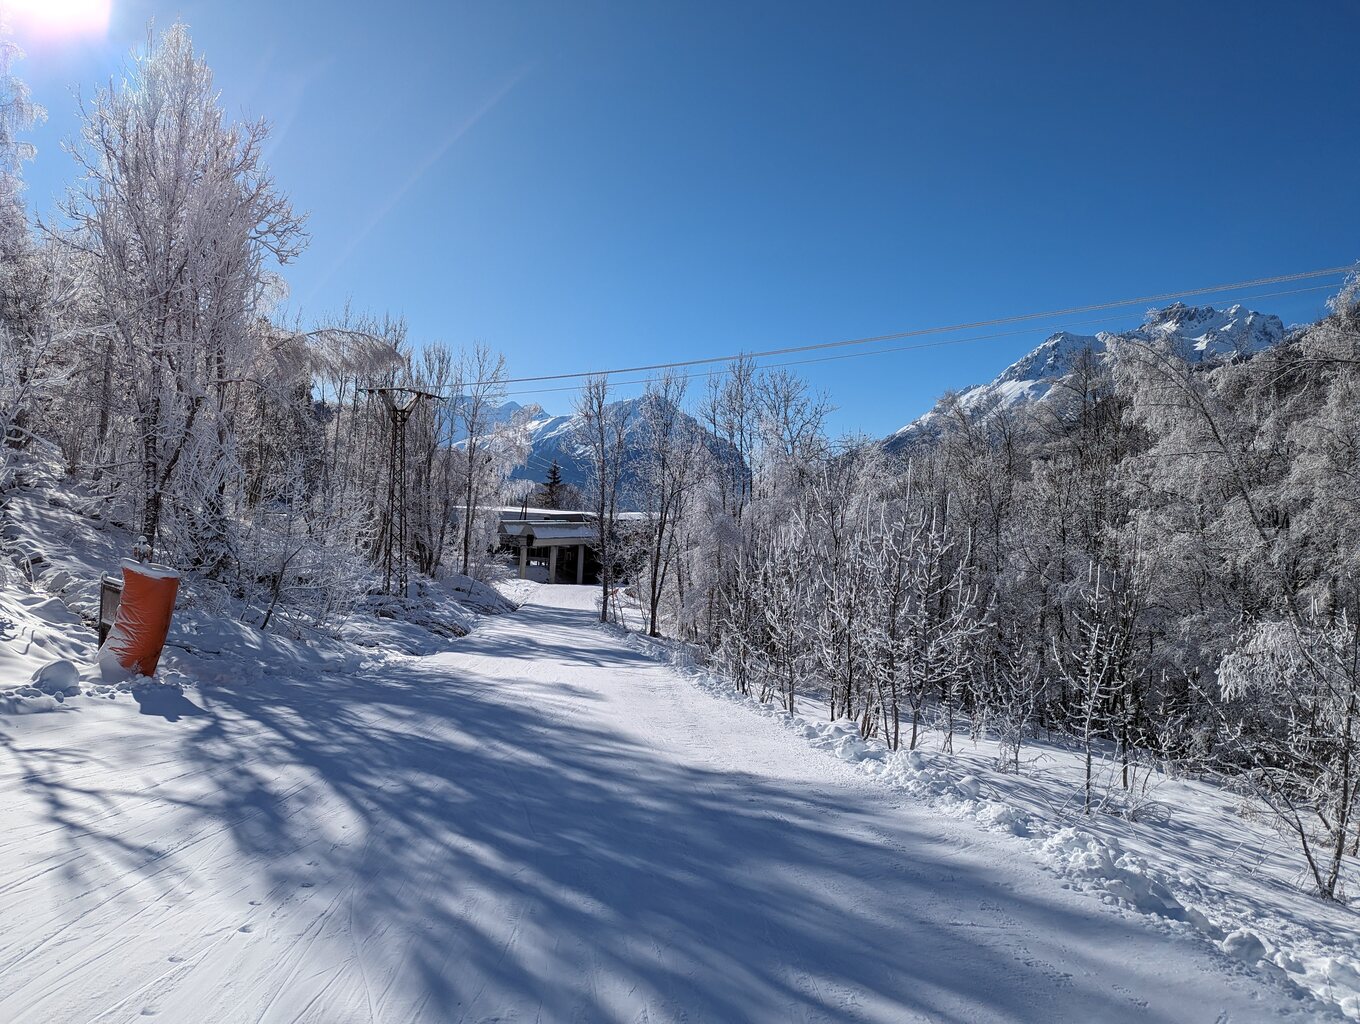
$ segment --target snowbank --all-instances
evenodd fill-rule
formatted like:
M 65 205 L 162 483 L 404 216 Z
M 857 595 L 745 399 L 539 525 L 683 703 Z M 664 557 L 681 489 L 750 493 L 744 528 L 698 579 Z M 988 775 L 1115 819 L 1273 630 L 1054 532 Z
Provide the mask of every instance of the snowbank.
M 20 714 L 60 710 L 66 699 L 81 693 L 81 672 L 77 664 L 89 664 L 94 645 L 81 637 L 87 631 L 81 620 L 56 598 L 39 592 L 33 593 L 11 590 L 0 586 L 0 713 Z
M 510 612 L 516 605 L 491 586 L 458 575 L 438 582 L 418 580 L 407 598 L 370 598 L 332 635 L 289 626 L 279 617 L 274 631 L 262 632 L 249 623 L 240 604 L 219 593 L 205 597 L 190 580 L 182 589 L 155 682 L 118 673 L 104 681 L 94 669 L 101 574 L 116 570 L 135 539 L 129 531 L 106 520 L 107 499 L 63 475 L 59 457 L 38 447 L 23 456 L 25 485 L 6 492 L 0 511 L 0 605 L 0 715 L 60 711 L 78 697 L 109 699 L 163 685 L 173 688 L 249 683 L 265 675 L 303 671 L 353 671 L 385 652 L 428 653 L 473 630 L 480 615 Z
M 1116 912 L 1144 915 L 1168 930 L 1198 935 L 1236 963 L 1286 982 L 1303 1000 L 1312 999 L 1332 1013 L 1360 1021 L 1360 961 L 1351 954 L 1360 948 L 1360 922 L 1352 910 L 1316 900 L 1299 887 L 1300 863 L 1290 847 L 1261 822 L 1245 822 L 1238 798 L 1208 783 L 1170 779 L 1176 797 L 1148 824 L 1098 814 L 1088 818 L 1078 813 L 1081 767 L 1076 751 L 1036 742 L 1031 770 L 1017 775 L 995 771 L 999 751 L 993 742 L 974 743 L 956 736 L 959 753 L 920 749 L 891 751 L 884 743 L 862 737 L 856 721 L 828 721 L 739 695 L 729 681 L 702 670 L 684 646 L 628 633 L 629 644 L 649 655 L 667 661 L 712 694 L 770 718 L 873 781 L 906 793 L 951 816 L 971 820 L 980 827 L 1016 837 L 1026 852 L 1059 877 L 1066 888 L 1091 894 Z M 1231 873 L 1224 866 L 1240 862 L 1255 848 L 1251 868 Z M 922 743 L 939 744 L 939 733 L 928 733 Z

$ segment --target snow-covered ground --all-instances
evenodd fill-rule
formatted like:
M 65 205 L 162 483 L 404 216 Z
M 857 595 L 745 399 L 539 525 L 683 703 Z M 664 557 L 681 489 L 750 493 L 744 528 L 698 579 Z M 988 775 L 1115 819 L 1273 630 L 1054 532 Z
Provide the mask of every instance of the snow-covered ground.
M 0 714 L 44 712 L 58 708 L 67 697 L 79 693 L 108 697 L 129 692 L 133 680 L 108 684 L 93 665 L 101 574 L 118 574 L 119 560 L 131 553 L 135 537 L 106 518 L 108 499 L 64 475 L 55 452 L 36 446 L 37 452 L 18 456 L 20 483 L 0 497 Z M 168 686 L 224 676 L 241 682 L 272 673 L 300 674 L 323 669 L 351 671 L 384 652 L 427 653 L 447 647 L 450 640 L 471 631 L 482 616 L 514 609 L 518 580 L 508 579 L 500 591 L 465 577 L 455 576 L 437 581 L 420 578 L 408 600 L 371 596 L 361 599 L 355 613 L 325 631 L 289 622 L 281 614 L 267 633 L 250 624 L 253 615 L 220 587 L 209 592 L 199 580 L 187 579 L 179 592 L 173 626 L 157 679 Z M 52 661 L 70 661 L 75 673 L 52 671 Z
M 232 673 L 233 651 L 180 665 L 185 694 L 160 704 L 72 695 L 52 714 L 0 717 L 0 1021 L 389 1021 L 536 1020 L 1197 1021 L 1318 1020 L 1328 1012 L 1289 982 L 1227 955 L 1196 932 L 1103 904 L 1017 849 L 1017 839 L 869 776 L 861 761 L 818 749 L 778 720 L 704 689 L 627 636 L 592 624 L 593 588 L 540 587 L 516 614 L 487 618 L 442 654 L 369 656 L 367 660 Z
M 1322 902 L 1309 894 L 1307 868 L 1296 844 L 1273 828 L 1268 815 L 1249 799 L 1213 781 L 1136 769 L 1132 794 L 1123 789 L 1112 757 L 1096 767 L 1097 797 L 1107 811 L 1087 816 L 1082 811 L 1083 765 L 1079 751 L 1059 741 L 1027 740 L 1018 772 L 999 768 L 1002 752 L 995 738 L 970 736 L 961 721 L 947 753 L 940 729 L 923 729 L 916 751 L 891 752 L 883 742 L 862 739 L 856 722 L 828 720 L 825 703 L 812 696 L 801 697 L 796 714 L 734 691 L 729 681 L 696 668 L 685 645 L 619 631 L 633 647 L 673 665 L 711 694 L 775 721 L 810 745 L 848 764 L 876 783 L 908 793 L 939 812 L 1013 838 L 1013 851 L 1052 871 L 1066 888 L 1090 894 L 1117 913 L 1144 917 L 1167 933 L 1195 937 L 1314 1002 L 1314 1013 L 1360 1020 L 1360 916 L 1355 905 Z M 641 631 L 643 618 L 635 603 L 623 600 L 620 609 L 630 628 Z

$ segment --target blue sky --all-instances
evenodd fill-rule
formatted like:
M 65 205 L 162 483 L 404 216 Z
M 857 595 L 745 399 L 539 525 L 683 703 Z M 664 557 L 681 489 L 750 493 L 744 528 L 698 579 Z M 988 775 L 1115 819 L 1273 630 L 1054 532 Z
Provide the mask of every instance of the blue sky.
M 415 341 L 485 342 L 506 352 L 514 375 L 561 372 L 873 335 L 1337 265 L 1360 259 L 1360 60 L 1360 5 L 1353 3 L 824 3 L 497 3 L 116 0 L 108 37 L 35 45 L 18 69 L 50 112 L 28 172 L 30 204 L 45 212 L 71 175 L 58 143 L 75 132 L 73 91 L 108 79 L 150 20 L 185 19 L 216 72 L 227 108 L 275 123 L 270 159 L 278 181 L 310 216 L 311 248 L 288 272 L 294 308 L 315 319 L 343 306 L 406 315 Z M 839 406 L 833 427 L 882 435 L 925 410 L 942 390 L 989 378 L 1063 322 L 1004 339 L 808 365 L 801 370 Z M 1325 291 L 1246 301 L 1294 321 L 1318 314 Z M 564 412 L 570 394 L 518 395 Z M 1132 325 L 1140 309 L 1079 330 Z

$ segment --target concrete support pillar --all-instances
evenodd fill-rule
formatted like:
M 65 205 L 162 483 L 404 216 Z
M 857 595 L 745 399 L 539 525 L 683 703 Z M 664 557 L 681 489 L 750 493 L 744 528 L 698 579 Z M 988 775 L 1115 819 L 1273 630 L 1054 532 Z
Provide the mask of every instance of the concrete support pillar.
M 583 582 L 584 576 L 585 545 L 583 544 L 577 546 L 576 584 L 580 586 Z
M 519 578 L 523 579 L 527 578 L 527 571 L 528 547 L 527 543 L 521 543 L 519 550 Z
M 548 583 L 556 583 L 557 567 L 557 560 L 558 546 L 550 546 L 549 551 Z

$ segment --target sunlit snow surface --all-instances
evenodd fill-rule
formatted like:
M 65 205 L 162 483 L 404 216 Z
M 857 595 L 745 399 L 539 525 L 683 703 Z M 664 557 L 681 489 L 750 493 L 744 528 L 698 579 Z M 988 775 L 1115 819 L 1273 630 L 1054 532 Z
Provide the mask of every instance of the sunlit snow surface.
M 672 651 L 596 623 L 594 588 L 515 586 L 516 614 L 479 615 L 485 600 L 451 593 L 429 613 L 460 617 L 473 632 L 457 640 L 399 621 L 359 623 L 346 639 L 268 637 L 206 607 L 181 608 L 156 690 L 99 689 L 84 675 L 93 631 L 75 613 L 92 604 L 98 565 L 115 562 L 127 537 L 81 512 L 87 497 L 52 480 L 45 491 L 13 490 L 3 512 L 7 556 L 38 560 L 38 586 L 3 585 L 0 669 L 6 680 L 63 689 L 12 698 L 37 714 L 0 713 L 0 1021 L 637 1021 L 1312 1021 L 1355 1011 L 1357 930 L 1352 912 L 1315 903 L 1292 885 L 1298 861 L 1234 798 L 1200 782 L 1163 782 L 1142 824 L 1075 814 L 1075 758 L 1055 745 L 1032 746 L 1020 776 L 992 771 L 993 748 L 958 737 L 954 756 L 930 733 L 918 753 L 890 754 L 807 703 L 796 717 L 731 698 L 727 685 L 657 657 Z
M 1122 790 L 1112 758 L 1097 766 L 1097 796 L 1112 801 L 1110 811 L 1087 816 L 1082 811 L 1083 764 L 1079 752 L 1060 742 L 1035 739 L 1023 748 L 1020 772 L 997 770 L 1001 747 L 992 737 L 972 738 L 961 722 L 950 753 L 943 752 L 943 733 L 926 727 L 916 750 L 890 751 L 881 741 L 862 739 L 854 721 L 827 721 L 825 703 L 804 695 L 795 714 L 735 693 L 727 681 L 695 669 L 683 647 L 631 633 L 628 643 L 670 664 L 711 694 L 757 711 L 879 784 L 907 793 L 939 811 L 1009 837 L 1014 851 L 1058 875 L 1064 887 L 1092 895 L 1117 913 L 1141 917 L 1171 934 L 1193 936 L 1316 1002 L 1313 1013 L 1360 1020 L 1360 920 L 1352 907 L 1319 901 L 1306 892 L 1307 870 L 1297 847 L 1275 832 L 1266 816 L 1249 801 L 1210 781 L 1161 775 L 1136 776 L 1132 795 Z M 1360 870 L 1350 862 L 1349 888 L 1360 884 Z

